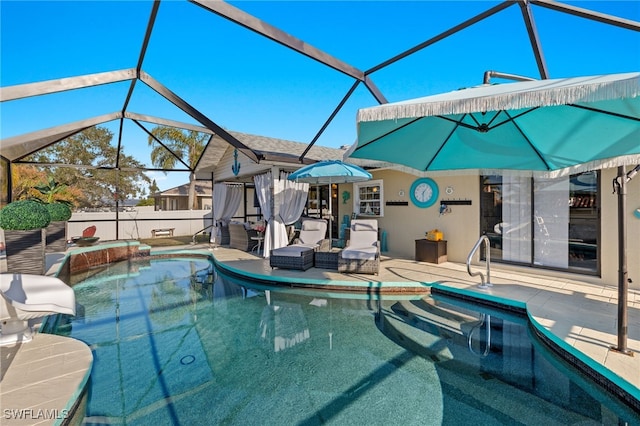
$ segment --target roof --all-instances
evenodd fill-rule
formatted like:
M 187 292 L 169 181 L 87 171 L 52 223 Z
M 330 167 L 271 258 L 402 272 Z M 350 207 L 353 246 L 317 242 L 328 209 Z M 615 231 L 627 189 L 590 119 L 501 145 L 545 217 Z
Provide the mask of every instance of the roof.
M 183 196 L 187 198 L 190 184 L 188 183 L 167 190 L 156 193 L 153 197 L 172 196 Z M 211 196 L 212 190 L 213 185 L 211 181 L 196 181 L 195 188 L 196 196 Z
M 301 162 L 299 159 L 308 147 L 307 143 L 293 141 L 257 135 L 254 135 L 233 131 L 228 132 L 239 140 L 250 149 L 257 153 L 266 161 L 277 163 L 292 163 L 299 164 L 332 159 L 342 159 L 346 149 L 340 149 L 316 145 L 312 146 L 307 153 L 305 157 L 306 161 Z M 214 136 L 203 154 L 197 167 L 197 171 L 202 172 L 211 172 L 218 164 L 223 157 L 229 145 L 220 137 Z

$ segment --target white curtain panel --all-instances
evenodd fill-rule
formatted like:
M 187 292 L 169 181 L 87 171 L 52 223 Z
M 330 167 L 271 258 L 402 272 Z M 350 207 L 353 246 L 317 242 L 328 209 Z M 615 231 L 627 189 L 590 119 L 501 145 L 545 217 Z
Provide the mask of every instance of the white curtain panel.
M 503 260 L 529 263 L 531 259 L 531 178 L 522 176 L 502 175 L 502 216 L 503 224 L 502 228 L 503 246 Z
M 220 183 L 215 183 L 213 190 L 213 204 L 214 232 L 212 232 L 210 241 L 213 243 L 220 241 L 221 225 L 228 225 L 231 218 L 238 208 L 242 199 L 243 194 L 241 185 Z
M 254 176 L 255 189 L 262 213 L 265 219 L 265 232 L 263 246 L 263 250 L 265 257 L 269 257 L 269 253 L 273 248 L 273 243 L 272 226 L 270 226 L 273 218 L 272 205 L 273 196 L 272 191 L 273 185 L 272 178 L 272 174 L 269 170 L 269 172 L 259 175 Z
M 280 173 L 280 178 L 274 181 L 274 190 L 275 204 L 277 212 L 274 219 L 274 230 L 273 249 L 279 248 L 288 245 L 288 236 L 286 230 L 286 225 L 294 224 L 301 216 L 306 204 L 308 194 L 309 184 L 298 182 L 288 180 L 289 173 Z M 265 249 L 265 257 L 269 256 Z

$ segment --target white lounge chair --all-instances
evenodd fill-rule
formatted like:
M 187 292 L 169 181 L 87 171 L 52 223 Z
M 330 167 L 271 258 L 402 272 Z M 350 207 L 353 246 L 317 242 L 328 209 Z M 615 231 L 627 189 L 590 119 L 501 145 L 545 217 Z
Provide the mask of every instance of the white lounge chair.
M 74 290 L 58 278 L 38 275 L 6 273 L 0 275 L 0 346 L 31 341 L 33 332 L 30 320 L 34 320 L 58 313 L 71 315 L 75 315 L 76 304 Z
M 326 238 L 327 228 L 327 221 L 323 219 L 317 219 L 309 218 L 303 220 L 301 224 L 301 229 L 298 238 L 296 238 L 290 246 L 303 246 L 312 248 L 316 251 L 330 251 L 330 242 L 328 238 Z
M 378 225 L 377 220 L 371 219 L 355 219 L 351 222 L 349 239 L 346 246 L 340 253 L 338 260 L 338 272 L 352 272 L 359 273 L 378 274 L 379 270 L 380 248 L 380 244 L 378 240 Z

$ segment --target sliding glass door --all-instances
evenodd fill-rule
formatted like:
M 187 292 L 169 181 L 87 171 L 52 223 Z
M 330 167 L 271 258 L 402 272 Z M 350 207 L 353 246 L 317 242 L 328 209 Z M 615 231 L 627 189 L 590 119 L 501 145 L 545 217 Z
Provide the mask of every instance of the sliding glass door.
M 599 195 L 599 177 L 597 172 L 588 172 L 568 177 L 545 179 L 516 176 L 481 176 L 481 232 L 490 238 L 492 260 L 550 268 L 595 273 L 599 273 L 599 240 L 600 236 Z

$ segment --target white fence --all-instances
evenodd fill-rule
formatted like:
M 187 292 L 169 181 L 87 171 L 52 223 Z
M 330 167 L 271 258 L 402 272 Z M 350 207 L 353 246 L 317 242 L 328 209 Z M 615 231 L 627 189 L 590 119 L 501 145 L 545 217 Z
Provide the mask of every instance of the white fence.
M 84 229 L 95 225 L 97 229 L 95 235 L 102 240 L 131 239 L 152 238 L 154 230 L 167 230 L 171 229 L 174 236 L 191 236 L 212 225 L 213 223 L 211 210 L 154 211 L 153 207 L 136 207 L 135 211 L 117 213 L 118 230 L 116 234 L 116 212 L 74 212 L 68 223 L 67 234 L 68 238 L 75 236 L 81 236 Z M 211 232 L 210 227 L 204 232 Z

